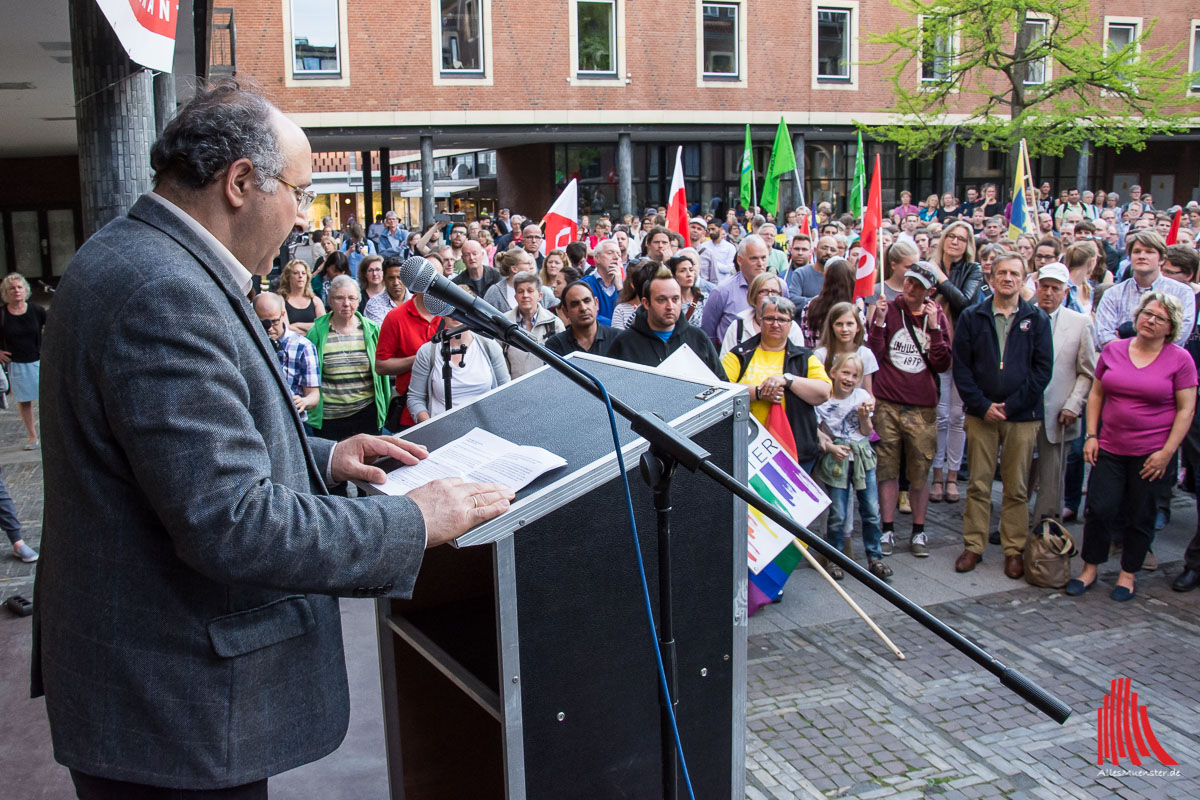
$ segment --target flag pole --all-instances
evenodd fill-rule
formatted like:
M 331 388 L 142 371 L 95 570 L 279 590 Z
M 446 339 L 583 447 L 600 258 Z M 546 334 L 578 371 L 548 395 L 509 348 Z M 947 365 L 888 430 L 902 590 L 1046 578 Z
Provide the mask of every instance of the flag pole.
M 904 654 L 865 612 L 829 574 L 803 544 L 796 540 L 792 545 L 799 548 L 802 554 L 811 567 L 816 570 L 870 628 L 893 653 L 898 660 L 905 660 Z
M 1021 139 L 1021 153 L 1025 168 L 1026 188 L 1025 194 L 1027 225 L 1036 232 L 1039 228 L 1037 221 L 1038 210 L 1037 203 L 1033 198 L 1033 184 L 1031 164 L 1025 138 Z

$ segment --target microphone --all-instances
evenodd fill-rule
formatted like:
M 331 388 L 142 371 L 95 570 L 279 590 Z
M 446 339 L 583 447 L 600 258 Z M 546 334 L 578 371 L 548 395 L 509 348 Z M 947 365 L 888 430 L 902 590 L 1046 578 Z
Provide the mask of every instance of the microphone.
M 426 310 L 435 315 L 448 316 L 473 328 L 487 333 L 506 342 L 508 329 L 513 326 L 498 309 L 481 299 L 470 294 L 441 274 L 431 262 L 421 256 L 414 256 L 405 261 L 401 269 L 401 279 L 408 289 L 415 293 L 423 293 Z

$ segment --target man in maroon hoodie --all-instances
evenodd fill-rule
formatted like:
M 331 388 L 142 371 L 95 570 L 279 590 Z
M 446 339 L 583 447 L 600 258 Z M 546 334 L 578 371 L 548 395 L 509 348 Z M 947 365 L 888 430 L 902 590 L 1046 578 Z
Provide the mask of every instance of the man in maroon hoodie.
M 894 517 L 898 501 L 900 463 L 903 453 L 910 490 L 913 523 L 910 551 L 916 558 L 929 555 L 924 527 L 929 495 L 927 480 L 936 447 L 936 414 L 939 386 L 938 374 L 947 370 L 951 364 L 949 321 L 939 305 L 929 298 L 937 280 L 933 268 L 921 261 L 907 268 L 902 294 L 889 303 L 881 297 L 872 310 L 867 341 L 879 364 L 872 386 L 877 402 L 873 424 L 879 435 L 877 472 L 885 556 L 894 548 Z

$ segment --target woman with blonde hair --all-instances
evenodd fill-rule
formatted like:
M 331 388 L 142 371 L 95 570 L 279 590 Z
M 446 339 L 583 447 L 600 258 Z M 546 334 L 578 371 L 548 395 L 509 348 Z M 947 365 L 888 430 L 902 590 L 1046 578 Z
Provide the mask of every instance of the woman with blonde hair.
M 548 286 L 553 287 L 555 280 L 555 275 L 568 263 L 565 250 L 561 249 L 555 249 L 547 253 L 543 261 L 542 267 L 539 273 L 539 278 L 542 286 Z
M 960 314 L 977 301 L 983 282 L 982 267 L 975 260 L 975 235 L 970 224 L 960 219 L 946 224 L 930 259 L 936 282 L 935 300 L 941 305 L 949 320 L 951 332 Z M 936 454 L 933 463 L 933 480 L 930 491 L 930 502 L 957 502 L 960 498 L 956 480 L 949 479 L 960 469 L 965 442 L 965 410 L 950 371 L 940 374 L 941 385 L 937 419 L 938 434 Z
M 739 344 L 760 333 L 756 312 L 764 296 L 788 297 L 787 289 L 780 277 L 774 273 L 768 271 L 759 274 L 752 279 L 747 290 L 747 301 L 750 307 L 739 314 L 726 330 L 719 353 L 722 358 Z M 801 327 L 794 320 L 788 331 L 787 338 L 794 345 L 803 347 L 806 341 Z
M 513 249 L 497 255 L 496 265 L 504 280 L 489 287 L 485 293 L 484 300 L 503 313 L 515 307 L 515 289 L 512 279 L 520 272 L 536 270 L 536 264 L 532 256 L 523 249 Z M 542 285 L 542 294 L 541 305 L 546 308 L 552 308 L 556 302 L 551 288 Z
M 295 258 L 286 264 L 279 279 L 278 293 L 284 298 L 289 330 L 304 336 L 312 326 L 315 320 L 326 313 L 325 306 L 321 299 L 314 294 L 307 263 Z M 339 262 L 344 259 L 344 255 L 334 254 L 330 256 Z
M 1111 273 L 1108 272 L 1106 263 L 1100 258 L 1100 252 L 1093 241 L 1083 240 L 1069 245 L 1063 255 L 1063 261 L 1070 274 L 1070 283 L 1068 295 L 1064 303 L 1068 308 L 1090 314 L 1098 298 L 1094 298 L 1093 280 L 1100 284 L 1112 282 Z
M 18 404 L 19 413 L 27 433 L 26 450 L 34 450 L 39 445 L 34 418 L 33 404 L 38 398 L 42 333 L 48 314 L 41 306 L 30 303 L 31 287 L 20 273 L 12 272 L 0 282 L 0 299 L 5 304 L 0 310 L 0 362 L 8 367 L 10 388 Z

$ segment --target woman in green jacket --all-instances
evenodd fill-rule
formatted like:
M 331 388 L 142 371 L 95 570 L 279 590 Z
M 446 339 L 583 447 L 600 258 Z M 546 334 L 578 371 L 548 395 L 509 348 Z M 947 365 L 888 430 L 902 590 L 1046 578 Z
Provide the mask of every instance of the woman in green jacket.
M 321 378 L 320 402 L 309 413 L 308 422 L 322 437 L 336 441 L 361 433 L 379 435 L 386 415 L 390 391 L 387 377 L 375 373 L 374 366 L 379 327 L 357 311 L 360 295 L 358 283 L 350 276 L 339 276 L 330 283 L 328 294 L 330 312 L 316 319 L 306 336 L 315 346 Z

